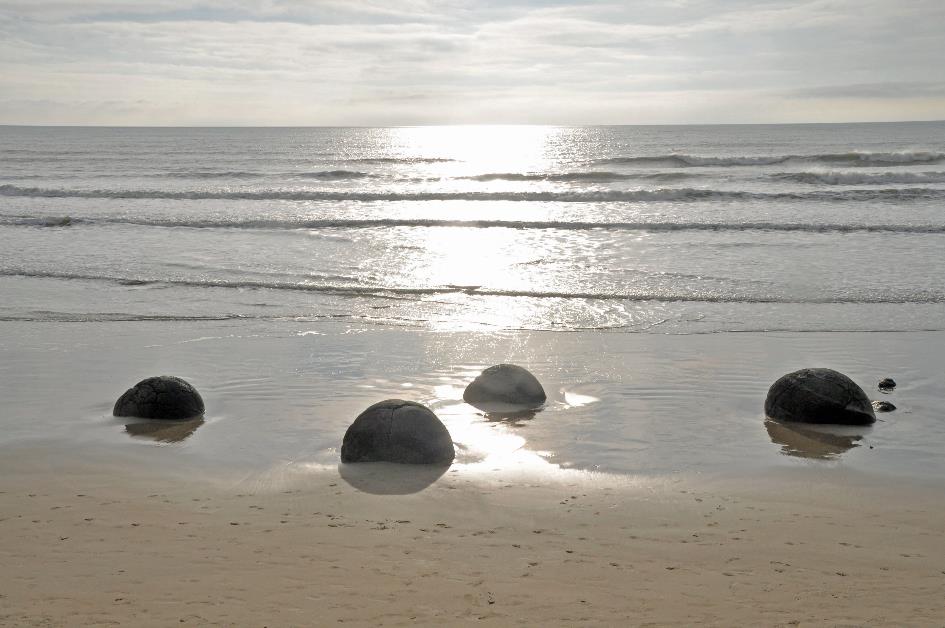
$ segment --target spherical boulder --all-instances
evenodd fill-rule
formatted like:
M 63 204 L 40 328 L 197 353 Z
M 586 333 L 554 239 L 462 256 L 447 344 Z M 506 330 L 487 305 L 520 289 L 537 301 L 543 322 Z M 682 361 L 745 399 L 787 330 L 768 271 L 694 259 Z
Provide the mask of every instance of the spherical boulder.
M 896 410 L 896 406 L 890 402 L 886 401 L 877 400 L 872 402 L 872 406 L 876 412 L 890 412 Z
M 878 384 L 878 388 L 883 391 L 889 391 L 893 390 L 896 386 L 896 382 L 891 378 L 883 378 Z
M 203 415 L 205 408 L 202 398 L 195 388 L 183 379 L 171 376 L 158 376 L 145 379 L 126 391 L 116 402 L 113 411 L 114 416 L 173 420 L 188 419 Z
M 341 450 L 341 462 L 387 462 L 411 464 L 449 464 L 454 460 L 455 452 L 451 436 L 445 426 L 431 410 L 418 403 L 396 399 L 390 399 L 372 405 L 358 416 L 345 433 Z
M 866 425 L 875 422 L 875 415 L 870 401 L 863 390 L 848 377 L 834 370 L 823 368 L 806 368 L 784 375 L 770 387 L 765 403 L 765 412 L 768 417 L 777 420 L 822 424 Z
M 545 391 L 535 376 L 527 370 L 519 366 L 510 364 L 499 364 L 486 369 L 469 384 L 463 394 L 464 401 L 480 409 L 491 410 L 497 405 L 510 406 L 525 409 L 533 409 L 542 406 L 546 400 Z

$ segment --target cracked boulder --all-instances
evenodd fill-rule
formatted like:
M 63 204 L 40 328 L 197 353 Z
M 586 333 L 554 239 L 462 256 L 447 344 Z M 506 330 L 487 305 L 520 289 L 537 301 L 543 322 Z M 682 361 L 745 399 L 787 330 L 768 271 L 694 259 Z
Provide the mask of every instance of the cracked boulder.
M 546 402 L 546 395 L 542 386 L 535 376 L 527 370 L 519 366 L 510 364 L 500 364 L 485 369 L 465 390 L 463 396 L 464 401 L 482 410 L 491 411 L 497 408 L 508 407 L 523 409 L 535 409 L 540 407 Z
M 765 403 L 765 414 L 775 420 L 822 424 L 867 425 L 876 421 L 872 404 L 864 391 L 848 377 L 834 370 L 823 368 L 810 368 L 798 370 L 783 376 L 770 387 Z
M 203 401 L 196 389 L 183 379 L 171 376 L 158 376 L 145 379 L 126 391 L 117 401 L 113 410 L 114 416 L 173 420 L 189 419 L 202 415 L 205 409 Z
M 341 450 L 341 460 L 346 463 L 357 462 L 376 462 L 380 461 L 410 464 L 449 464 L 454 460 L 455 452 L 452 439 L 446 427 L 432 411 L 418 403 L 396 399 L 390 399 L 372 405 L 359 415 L 345 433 Z

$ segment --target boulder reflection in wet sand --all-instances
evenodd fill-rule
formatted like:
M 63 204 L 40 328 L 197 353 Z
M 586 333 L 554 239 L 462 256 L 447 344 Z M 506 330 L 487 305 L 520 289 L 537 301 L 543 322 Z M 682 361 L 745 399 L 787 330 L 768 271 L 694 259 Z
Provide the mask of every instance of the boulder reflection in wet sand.
M 341 463 L 338 468 L 342 479 L 354 488 L 363 492 L 380 495 L 404 495 L 420 492 L 434 483 L 447 472 L 451 465 L 409 465 L 386 462 L 364 462 L 360 463 Z
M 781 446 L 781 453 L 796 457 L 818 459 L 832 459 L 857 446 L 859 441 L 870 428 L 833 425 L 828 426 L 776 421 L 769 418 L 764 421 L 766 429 L 772 442 Z
M 492 423 L 501 423 L 513 427 L 522 427 L 534 418 L 540 410 L 512 410 L 506 408 L 493 411 L 485 411 L 482 415 L 485 421 Z
M 130 436 L 148 438 L 158 442 L 169 443 L 181 442 L 188 438 L 205 422 L 201 416 L 193 419 L 180 421 L 166 420 L 149 420 L 125 424 L 125 430 Z

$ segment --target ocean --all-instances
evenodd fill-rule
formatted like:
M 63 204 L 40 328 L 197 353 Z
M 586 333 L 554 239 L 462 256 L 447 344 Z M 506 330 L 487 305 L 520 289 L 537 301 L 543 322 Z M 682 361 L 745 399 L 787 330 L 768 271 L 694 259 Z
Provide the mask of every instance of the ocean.
M 125 388 L 158 369 L 190 378 L 208 398 L 207 422 L 167 454 L 266 466 L 282 461 L 334 464 L 343 430 L 360 408 L 389 395 L 427 402 L 468 438 L 468 456 L 481 462 L 500 451 L 551 466 L 630 473 L 728 470 L 772 465 L 825 464 L 920 476 L 941 474 L 945 295 L 945 122 L 720 126 L 317 128 L 148 128 L 0 127 L 0 369 L 7 412 L 0 420 L 4 443 L 42 437 L 140 444 L 110 417 L 110 405 Z M 781 373 L 806 366 L 830 366 L 849 373 L 876 399 L 875 380 L 906 375 L 893 400 L 901 408 L 865 432 L 823 436 L 770 434 L 761 412 L 766 387 Z M 536 371 L 549 388 L 549 408 L 528 421 L 509 424 L 476 414 L 459 401 L 464 383 L 490 363 L 512 360 Z

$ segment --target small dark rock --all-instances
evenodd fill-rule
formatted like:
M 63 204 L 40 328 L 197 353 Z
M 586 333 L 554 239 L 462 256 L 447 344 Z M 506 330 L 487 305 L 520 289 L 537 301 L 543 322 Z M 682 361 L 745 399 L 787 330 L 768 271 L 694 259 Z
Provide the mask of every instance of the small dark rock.
M 893 379 L 889 378 L 884 378 L 878 383 L 878 387 L 880 390 L 887 391 L 894 389 L 896 387 L 896 383 Z
M 872 401 L 872 406 L 876 412 L 888 412 L 896 410 L 896 406 L 890 402 L 886 401 Z
M 203 401 L 196 389 L 183 379 L 171 376 L 158 376 L 142 380 L 123 394 L 117 401 L 113 410 L 114 417 L 135 417 L 149 419 L 165 419 L 176 420 L 193 418 L 202 415 L 205 409 Z
M 447 464 L 453 461 L 455 454 L 452 439 L 447 429 L 435 414 L 423 405 L 413 402 L 395 399 L 390 399 L 372 405 L 359 415 L 345 433 L 341 451 L 342 462 L 388 462 L 412 464 Z
M 870 401 L 863 390 L 846 376 L 834 370 L 823 368 L 809 368 L 793 372 L 783 376 L 770 387 L 765 403 L 765 414 L 775 420 L 825 424 L 867 425 L 875 422 L 875 415 Z
M 464 401 L 478 408 L 490 411 L 495 409 L 496 404 L 511 406 L 523 409 L 533 409 L 542 406 L 546 400 L 545 391 L 535 376 L 527 370 L 519 366 L 510 364 L 500 364 L 485 369 L 465 390 L 463 396 Z

